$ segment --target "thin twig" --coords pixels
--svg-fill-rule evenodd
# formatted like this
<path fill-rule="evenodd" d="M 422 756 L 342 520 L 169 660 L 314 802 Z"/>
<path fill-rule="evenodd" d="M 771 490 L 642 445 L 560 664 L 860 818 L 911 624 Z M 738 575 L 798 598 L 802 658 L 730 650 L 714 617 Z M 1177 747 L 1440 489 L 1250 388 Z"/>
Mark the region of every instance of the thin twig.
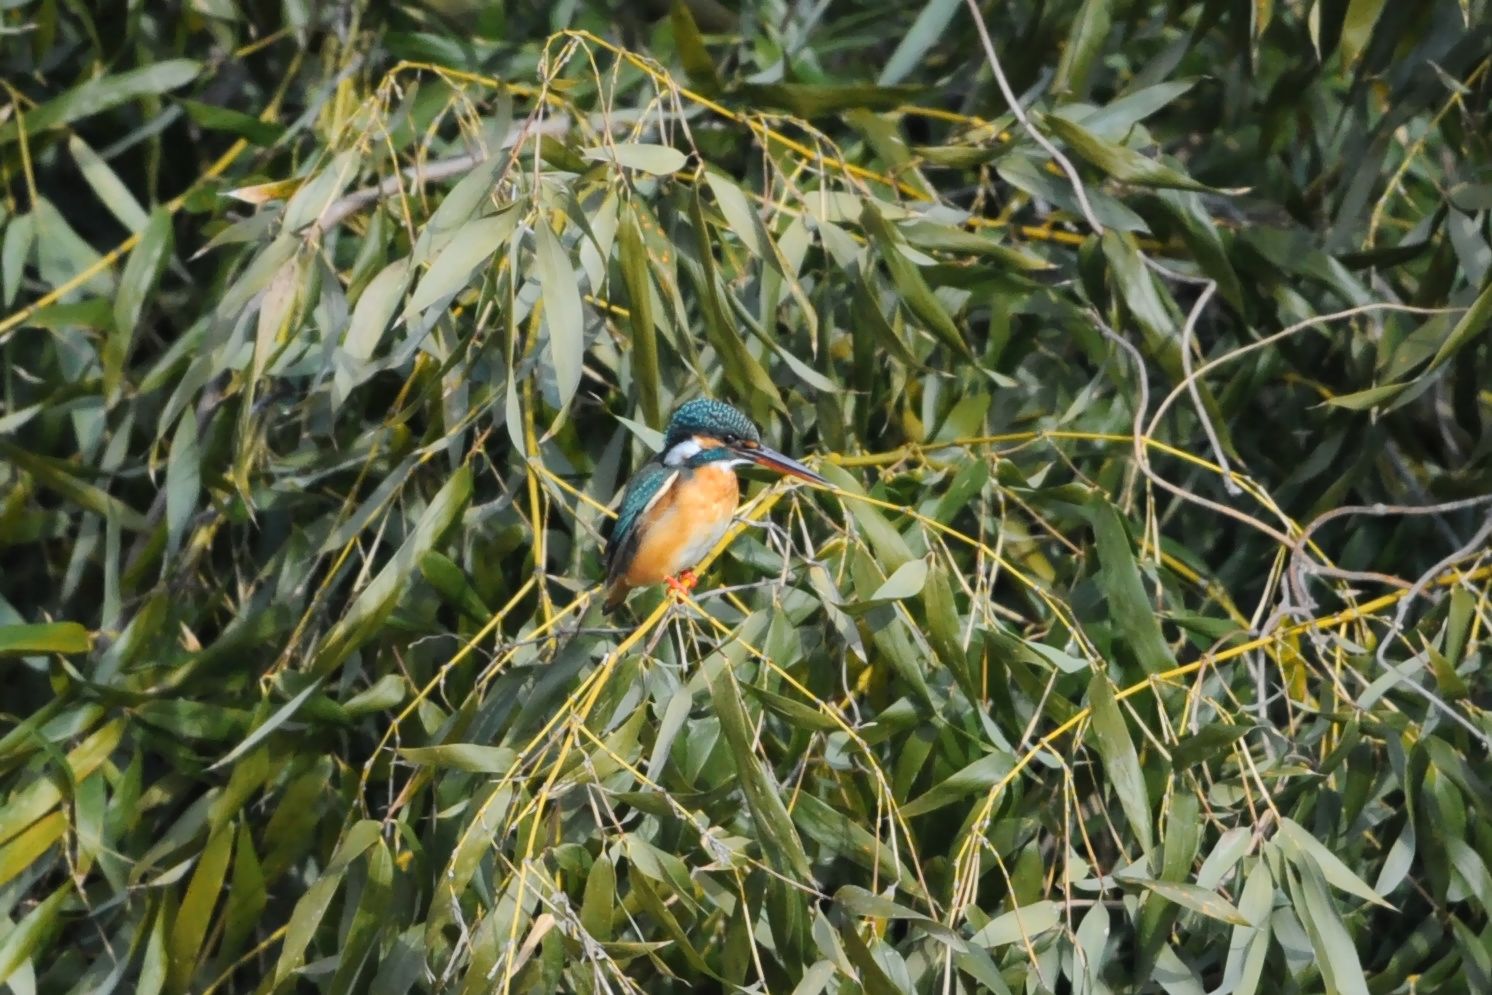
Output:
<path fill-rule="evenodd" d="M 412 165 L 374 185 L 350 192 L 330 205 L 319 218 L 318 227 L 323 231 L 333 228 L 364 207 L 400 193 L 406 181 L 416 185 L 436 182 L 466 173 L 491 158 L 492 151 L 478 150 L 424 164 Z M 567 116 L 559 115 L 535 124 L 525 124 L 511 130 L 496 151 L 512 147 L 529 136 L 560 135 L 569 132 L 571 122 Z"/>
<path fill-rule="evenodd" d="M 1105 228 L 1097 218 L 1087 198 L 1083 184 L 1074 166 L 1032 123 L 1013 91 L 1004 73 L 976 0 L 965 0 L 969 9 L 997 83 L 1014 116 L 1037 144 L 1054 159 L 1069 179 L 1082 212 L 1091 229 L 1097 234 L 1104 234 Z"/>

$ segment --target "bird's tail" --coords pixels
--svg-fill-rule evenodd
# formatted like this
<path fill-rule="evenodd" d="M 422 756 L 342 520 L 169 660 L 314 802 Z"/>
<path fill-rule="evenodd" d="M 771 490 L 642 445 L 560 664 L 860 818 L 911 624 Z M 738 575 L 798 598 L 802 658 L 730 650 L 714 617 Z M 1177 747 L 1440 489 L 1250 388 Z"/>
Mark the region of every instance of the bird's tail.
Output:
<path fill-rule="evenodd" d="M 629 590 L 625 585 L 619 583 L 611 586 L 607 591 L 606 598 L 602 608 L 604 614 L 611 615 L 623 605 Z"/>

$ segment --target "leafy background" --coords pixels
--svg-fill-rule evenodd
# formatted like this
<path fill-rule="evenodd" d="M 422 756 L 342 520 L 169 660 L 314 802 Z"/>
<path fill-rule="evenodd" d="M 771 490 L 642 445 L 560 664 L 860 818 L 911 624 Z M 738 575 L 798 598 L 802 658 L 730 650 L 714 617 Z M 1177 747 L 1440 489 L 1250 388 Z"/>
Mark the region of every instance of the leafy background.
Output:
<path fill-rule="evenodd" d="M 1483 0 L 1169 0 L 964 3 L 955 0 L 641 4 L 11 3 L 2 10 L 0 357 L 0 975 L 14 992 L 225 991 L 1444 992 L 1492 989 L 1492 768 L 1487 755 L 1492 397 L 1488 6 Z M 705 393 L 738 402 L 784 450 L 813 455 L 833 490 L 753 482 L 738 526 L 686 605 L 645 593 L 608 629 L 594 601 L 608 504 L 676 401 Z"/>

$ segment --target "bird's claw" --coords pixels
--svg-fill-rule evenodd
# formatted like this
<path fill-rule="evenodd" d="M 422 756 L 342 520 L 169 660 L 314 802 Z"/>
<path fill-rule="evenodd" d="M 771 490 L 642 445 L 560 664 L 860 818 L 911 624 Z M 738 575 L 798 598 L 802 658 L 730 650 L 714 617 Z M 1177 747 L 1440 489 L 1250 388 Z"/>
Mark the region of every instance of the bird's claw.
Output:
<path fill-rule="evenodd" d="M 666 583 L 670 590 L 681 596 L 690 593 L 697 583 L 697 577 L 692 569 L 686 569 L 678 574 L 677 577 L 669 577 L 665 578 Z"/>

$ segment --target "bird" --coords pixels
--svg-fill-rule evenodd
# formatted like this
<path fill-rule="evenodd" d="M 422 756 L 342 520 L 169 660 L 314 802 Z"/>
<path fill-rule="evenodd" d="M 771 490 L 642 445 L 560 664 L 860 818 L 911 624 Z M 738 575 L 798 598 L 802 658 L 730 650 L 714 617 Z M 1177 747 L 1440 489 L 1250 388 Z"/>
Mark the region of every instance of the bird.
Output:
<path fill-rule="evenodd" d="M 728 527 L 740 499 L 736 468 L 755 465 L 826 487 L 830 482 L 799 462 L 762 444 L 760 431 L 748 416 L 725 402 L 700 397 L 683 403 L 672 415 L 665 430 L 664 449 L 636 472 L 624 489 L 617 518 L 605 546 L 605 614 L 617 611 L 631 590 L 664 582 L 674 591 L 691 591 L 696 581 L 692 568 L 716 545 Z"/>

